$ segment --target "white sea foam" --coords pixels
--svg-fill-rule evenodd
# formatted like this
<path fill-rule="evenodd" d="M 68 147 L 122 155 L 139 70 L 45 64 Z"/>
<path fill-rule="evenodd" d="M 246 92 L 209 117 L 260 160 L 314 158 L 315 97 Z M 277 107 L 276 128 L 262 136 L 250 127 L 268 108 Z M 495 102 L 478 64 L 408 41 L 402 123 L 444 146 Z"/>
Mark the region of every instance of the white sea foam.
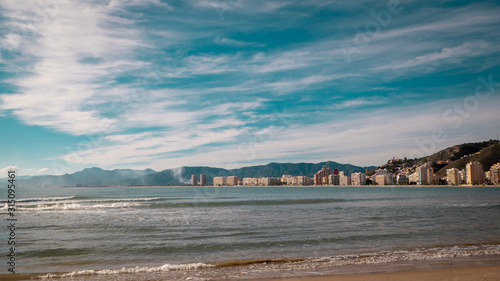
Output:
<path fill-rule="evenodd" d="M 128 202 L 147 201 L 156 201 L 162 199 L 162 197 L 154 197 L 150 198 L 139 198 L 121 199 L 89 199 L 85 201 L 92 202 Z"/>
<path fill-rule="evenodd" d="M 36 212 L 41 211 L 97 211 L 101 209 L 128 208 L 140 206 L 144 204 L 138 203 L 126 202 L 122 202 L 103 204 L 86 204 L 83 202 L 69 202 L 67 203 L 60 203 L 29 205 L 24 205 L 18 206 L 18 209 L 24 211 L 32 211 Z"/>
<path fill-rule="evenodd" d="M 499 203 L 478 203 L 474 204 L 466 203 L 462 203 L 460 204 L 443 204 L 444 207 L 455 208 L 486 208 L 499 207 L 500 205 Z"/>
<path fill-rule="evenodd" d="M 17 201 L 19 202 L 17 208 L 24 211 L 36 211 L 34 212 L 43 211 L 97 211 L 100 209 L 125 208 L 144 206 L 144 203 L 159 200 L 163 197 L 143 198 L 119 199 L 75 199 L 74 195 L 69 197 L 39 198 L 26 199 Z M 0 208 L 0 210 L 7 208 L 7 204 Z"/>
<path fill-rule="evenodd" d="M 311 262 L 327 262 L 334 265 L 344 265 L 367 264 L 388 263 L 402 261 L 408 261 L 431 260 L 449 258 L 461 258 L 477 256 L 492 255 L 500 255 L 500 245 L 471 245 L 467 246 L 439 247 L 408 250 L 391 251 L 356 255 L 344 255 L 312 259 Z"/>
<path fill-rule="evenodd" d="M 92 270 L 88 270 L 76 271 L 67 273 L 59 274 L 49 274 L 39 277 L 45 279 L 57 278 L 72 277 L 84 276 L 101 275 L 113 275 L 120 274 L 141 273 L 165 272 L 176 271 L 187 271 L 214 267 L 216 266 L 212 265 L 201 263 L 191 263 L 187 264 L 165 264 L 161 266 L 155 267 L 138 267 L 130 268 L 114 269 Z"/>
<path fill-rule="evenodd" d="M 32 198 L 22 199 L 18 199 L 17 202 L 48 202 L 59 201 L 70 200 L 75 198 L 75 196 L 68 196 L 64 197 L 56 197 L 38 198 Z"/>

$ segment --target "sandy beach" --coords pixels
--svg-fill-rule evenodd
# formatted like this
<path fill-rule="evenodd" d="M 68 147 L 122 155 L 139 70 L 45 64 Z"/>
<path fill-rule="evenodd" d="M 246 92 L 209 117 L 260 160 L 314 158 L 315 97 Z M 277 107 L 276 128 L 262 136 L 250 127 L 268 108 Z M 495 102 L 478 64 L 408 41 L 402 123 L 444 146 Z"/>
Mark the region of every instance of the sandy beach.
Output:
<path fill-rule="evenodd" d="M 500 266 L 491 266 L 487 267 L 475 267 L 448 269 L 402 272 L 387 273 L 365 274 L 354 275 L 336 276 L 301 277 L 292 278 L 270 279 L 260 279 L 260 281 L 288 280 L 289 281 L 360 281 L 385 281 L 389 280 L 404 281 L 418 281 L 422 280 L 429 281 L 474 281 L 478 280 L 485 281 L 495 281 L 500 280 Z"/>

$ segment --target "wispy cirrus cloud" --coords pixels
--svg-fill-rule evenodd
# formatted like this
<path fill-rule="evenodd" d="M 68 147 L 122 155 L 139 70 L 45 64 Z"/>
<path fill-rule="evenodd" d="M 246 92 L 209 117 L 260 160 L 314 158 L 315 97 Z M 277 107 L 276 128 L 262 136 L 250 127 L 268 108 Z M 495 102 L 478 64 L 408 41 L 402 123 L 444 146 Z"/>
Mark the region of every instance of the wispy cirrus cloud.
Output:
<path fill-rule="evenodd" d="M 362 44 L 355 43 L 368 23 L 378 22 L 373 14 L 387 9 L 387 4 L 376 1 L 229 1 L 224 0 L 182 1 L 146 0 L 76 2 L 72 0 L 47 2 L 5 0 L 1 2 L 0 39 L 0 120 L 15 119 L 28 131 L 32 125 L 52 132 L 81 139 L 98 132 L 102 139 L 74 157 L 65 149 L 73 150 L 55 139 L 52 147 L 64 147 L 44 156 L 54 162 L 68 158 L 81 160 L 70 167 L 89 165 L 166 168 L 189 164 L 259 163 L 284 159 L 302 161 L 346 159 L 361 151 L 371 161 L 356 157 L 358 164 L 375 164 L 386 156 L 382 153 L 355 148 L 359 139 L 382 139 L 375 147 L 380 150 L 388 148 L 382 142 L 389 142 L 392 147 L 406 148 L 411 138 L 423 132 L 450 103 L 460 104 L 460 99 L 472 95 L 478 75 L 498 72 L 499 5 L 493 2 L 465 2 L 452 5 L 445 3 L 425 4 L 407 1 L 401 2 L 402 12 L 391 16 L 391 21 Z M 247 152 L 256 146 L 239 146 L 252 141 L 267 149 L 257 150 L 254 158 Z M 351 63 L 345 60 L 344 46 L 354 46 Z M 385 135 L 391 124 L 399 129 L 404 138 L 392 132 Z M 51 165 L 40 158 L 34 172 Z M 416 126 L 407 125 L 420 119 L 426 121 Z M 489 119 L 475 112 L 478 119 Z M 426 108 L 425 114 L 413 113 Z M 278 114 L 283 122 L 275 122 Z"/>
<path fill-rule="evenodd" d="M 134 50 L 144 44 L 133 29 L 110 29 L 109 24 L 124 24 L 111 14 L 112 10 L 105 6 L 76 2 L 59 5 L 53 16 L 47 19 L 50 23 L 39 23 L 33 27 L 31 40 L 24 39 L 23 43 L 17 46 L 20 52 L 32 57 L 33 70 L 28 73 L 12 78 L 10 82 L 19 86 L 23 92 L 2 96 L 1 101 L 3 110 L 10 110 L 21 119 L 28 124 L 50 127 L 56 130 L 74 134 L 82 134 L 94 132 L 99 129 L 98 124 L 112 131 L 116 120 L 104 117 L 96 110 L 83 108 L 85 104 L 104 92 L 102 85 L 114 79 L 122 73 L 143 67 L 148 63 L 128 59 Z M 15 3 L 5 2 L 3 6 L 7 17 L 12 19 L 11 25 L 21 24 L 23 16 L 34 12 L 42 15 L 45 11 L 41 9 L 30 10 L 29 5 L 19 6 Z M 95 63 L 89 64 L 82 61 L 94 57 Z"/>
<path fill-rule="evenodd" d="M 233 40 L 235 39 L 217 37 L 214 41 L 216 44 L 233 46 L 238 47 L 263 47 L 266 45 L 264 44 L 263 44 L 255 42 L 249 42 L 238 40 Z"/>
<path fill-rule="evenodd" d="M 441 49 L 440 51 L 418 56 L 412 59 L 394 64 L 377 67 L 376 70 L 392 69 L 393 70 L 410 68 L 423 65 L 427 67 L 433 66 L 437 63 L 441 62 L 446 63 L 460 64 L 466 59 L 471 57 L 488 54 L 497 50 L 497 48 L 484 41 L 479 41 L 477 42 L 468 42 L 456 47 L 446 48 Z"/>

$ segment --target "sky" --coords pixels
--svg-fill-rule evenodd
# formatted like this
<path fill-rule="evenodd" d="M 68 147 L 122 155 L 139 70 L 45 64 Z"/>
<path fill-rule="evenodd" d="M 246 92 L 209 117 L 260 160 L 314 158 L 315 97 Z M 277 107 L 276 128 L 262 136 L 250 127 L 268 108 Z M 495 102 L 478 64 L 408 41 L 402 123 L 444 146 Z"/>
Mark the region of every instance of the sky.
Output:
<path fill-rule="evenodd" d="M 422 157 L 456 144 L 496 139 L 500 131 L 500 3 L 496 1 L 450 1 L 246 0 L 97 0 L 93 1 L 61 0 L 33 1 L 0 0 L 0 175 L 15 167 L 20 175 L 65 174 L 96 166 L 105 169 L 153 169 L 158 171 L 183 166 L 210 166 L 228 169 L 277 162 L 290 163 L 332 161 L 363 166 L 384 164 L 393 157 Z"/>

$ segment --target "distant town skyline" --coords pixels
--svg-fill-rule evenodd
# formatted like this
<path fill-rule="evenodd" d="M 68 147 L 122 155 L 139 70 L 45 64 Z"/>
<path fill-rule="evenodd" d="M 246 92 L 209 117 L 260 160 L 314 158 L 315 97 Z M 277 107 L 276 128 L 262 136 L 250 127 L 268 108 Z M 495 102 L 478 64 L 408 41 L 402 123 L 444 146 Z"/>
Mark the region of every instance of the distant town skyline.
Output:
<path fill-rule="evenodd" d="M 361 166 L 379 166 L 392 157 L 422 157 L 456 144 L 494 139 L 500 131 L 500 75 L 500 4 L 496 1 L 463 1 L 459 3 L 392 0 L 384 1 L 212 0 L 194 1 L 147 0 L 141 1 L 0 1 L 0 12 L 0 172 L 16 167 L 21 175 L 62 174 L 75 172 L 88 167 L 146 169 L 160 170 L 185 166 L 209 166 L 229 169 L 275 162 L 318 162 L 330 160 Z"/>
<path fill-rule="evenodd" d="M 213 177 L 213 186 L 274 186 L 278 185 L 291 186 L 360 186 L 369 185 L 373 186 L 420 185 L 425 185 L 434 186 L 438 185 L 459 186 L 500 185 L 500 162 L 495 164 L 487 171 L 484 170 L 481 163 L 477 161 L 472 161 L 467 163 L 465 169 L 461 170 L 454 168 L 446 169 L 446 174 L 442 177 L 437 176 L 434 170 L 433 164 L 439 164 L 432 161 L 429 161 L 419 165 L 408 166 L 407 163 L 391 171 L 380 167 L 372 171 L 372 175 L 367 176 L 367 173 L 355 172 L 349 175 L 344 171 L 325 167 L 316 172 L 313 177 L 308 177 L 304 175 L 283 175 L 280 177 L 271 177 L 267 175 L 260 177 L 247 177 L 241 178 L 235 175 L 227 176 L 219 176 Z M 196 174 L 191 174 L 191 186 L 206 185 L 206 183 L 202 183 L 198 184 Z M 206 176 L 202 174 L 201 177 Z"/>

